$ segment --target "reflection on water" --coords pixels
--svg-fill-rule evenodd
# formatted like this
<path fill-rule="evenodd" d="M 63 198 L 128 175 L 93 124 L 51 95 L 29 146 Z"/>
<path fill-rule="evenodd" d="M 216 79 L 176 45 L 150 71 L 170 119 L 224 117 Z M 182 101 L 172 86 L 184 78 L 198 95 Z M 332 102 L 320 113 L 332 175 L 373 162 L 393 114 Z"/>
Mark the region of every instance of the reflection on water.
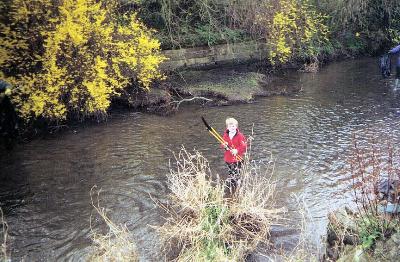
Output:
<path fill-rule="evenodd" d="M 239 120 L 241 130 L 248 135 L 254 131 L 252 156 L 257 161 L 268 161 L 271 153 L 275 161 L 274 178 L 277 182 L 277 205 L 288 207 L 288 217 L 298 222 L 298 204 L 293 193 L 306 201 L 311 219 L 307 229 L 312 235 L 314 242 L 318 243 L 325 232 L 327 212 L 350 202 L 349 182 L 345 167 L 354 134 L 365 142 L 372 138 L 391 139 L 395 143 L 399 141 L 400 91 L 392 91 L 390 80 L 381 80 L 374 58 L 332 64 L 324 68 L 317 74 L 305 74 L 290 72 L 272 84 L 282 86 L 301 85 L 303 92 L 295 96 L 258 99 L 252 104 L 213 108 L 185 107 L 184 111 L 170 117 L 164 117 L 135 113 L 116 114 L 106 124 L 73 130 L 53 138 L 39 140 L 20 146 L 9 154 L 3 153 L 0 162 L 1 170 L 0 203 L 6 214 L 10 229 L 12 252 L 13 257 L 30 260 L 49 259 L 78 260 L 86 254 L 90 241 L 89 219 L 92 211 L 89 192 L 93 185 L 102 188 L 101 204 L 108 209 L 111 219 L 118 223 L 126 223 L 135 236 L 142 260 L 159 260 L 161 250 L 156 232 L 149 225 L 156 225 L 162 222 L 162 213 L 155 206 L 152 199 L 164 201 L 168 192 L 164 177 L 169 168 L 169 162 L 182 145 L 200 150 L 209 160 L 213 169 L 220 173 L 224 172 L 222 153 L 213 139 L 205 130 L 199 116 L 204 115 L 218 130 L 223 131 L 225 117 L 234 116 Z M 274 243 L 288 248 L 296 243 L 299 232 L 291 226 L 276 226 L 272 235 Z"/>

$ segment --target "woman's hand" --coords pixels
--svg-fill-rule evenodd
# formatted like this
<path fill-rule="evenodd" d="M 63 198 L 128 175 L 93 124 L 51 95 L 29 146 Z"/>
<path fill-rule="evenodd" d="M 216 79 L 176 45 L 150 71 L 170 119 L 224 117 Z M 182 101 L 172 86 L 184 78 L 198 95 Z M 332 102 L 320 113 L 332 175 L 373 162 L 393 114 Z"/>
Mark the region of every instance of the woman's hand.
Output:
<path fill-rule="evenodd" d="M 234 156 L 236 156 L 238 152 L 238 150 L 236 149 L 232 149 L 231 152 Z"/>

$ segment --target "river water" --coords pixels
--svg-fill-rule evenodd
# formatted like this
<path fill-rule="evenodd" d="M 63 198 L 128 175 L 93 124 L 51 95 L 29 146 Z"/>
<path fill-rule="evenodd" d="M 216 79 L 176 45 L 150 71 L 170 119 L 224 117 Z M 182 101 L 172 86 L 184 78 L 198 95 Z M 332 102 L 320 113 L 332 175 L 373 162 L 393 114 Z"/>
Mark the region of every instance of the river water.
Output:
<path fill-rule="evenodd" d="M 272 240 L 275 245 L 289 249 L 297 243 L 300 232 L 296 229 L 300 222 L 298 208 L 305 204 L 308 216 L 304 234 L 318 247 L 322 246 L 322 239 L 326 232 L 327 212 L 351 203 L 350 181 L 346 167 L 354 134 L 361 141 L 368 141 L 375 138 L 383 142 L 390 140 L 395 144 L 399 141 L 400 107 L 400 91 L 392 90 L 392 79 L 382 80 L 378 71 L 376 58 L 366 58 L 329 64 L 316 74 L 308 74 L 289 71 L 272 83 L 283 87 L 293 85 L 302 86 L 302 92 L 293 96 L 285 97 L 259 98 L 254 103 L 222 107 L 204 108 L 197 106 L 181 106 L 181 111 L 168 117 L 132 112 L 116 113 L 105 123 L 84 127 L 72 128 L 57 136 L 33 141 L 27 144 L 18 146 L 10 153 L 1 152 L 0 165 L 0 205 L 5 212 L 9 227 L 11 255 L 14 259 L 27 261 L 66 260 L 74 261 L 83 260 L 90 244 L 89 218 L 93 212 L 90 203 L 90 189 L 95 185 L 103 190 L 100 194 L 100 204 L 108 209 L 111 219 L 118 223 L 126 223 L 136 239 L 142 261 L 158 261 L 163 259 L 157 235 L 149 225 L 160 225 L 163 213 L 154 204 L 153 200 L 165 201 L 168 192 L 165 175 L 169 172 L 169 162 L 182 145 L 190 150 L 196 147 L 210 162 L 211 168 L 220 173 L 224 172 L 221 150 L 210 135 L 206 132 L 200 119 L 203 114 L 218 131 L 223 131 L 225 117 L 232 116 L 239 120 L 241 131 L 247 135 L 253 133 L 252 157 L 257 162 L 268 162 L 271 154 L 275 163 L 273 178 L 277 185 L 276 205 L 287 207 L 287 224 L 273 227 Z M 297 198 L 304 202 L 299 204 Z M 101 227 L 99 222 L 94 226 Z"/>

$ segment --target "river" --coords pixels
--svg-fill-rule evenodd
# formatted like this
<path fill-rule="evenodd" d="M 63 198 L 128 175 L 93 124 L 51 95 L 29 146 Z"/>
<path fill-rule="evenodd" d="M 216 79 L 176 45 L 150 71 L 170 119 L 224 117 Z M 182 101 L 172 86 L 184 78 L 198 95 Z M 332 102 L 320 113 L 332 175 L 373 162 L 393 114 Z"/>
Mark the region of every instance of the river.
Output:
<path fill-rule="evenodd" d="M 168 191 L 165 175 L 169 172 L 169 162 L 173 163 L 173 152 L 177 152 L 182 146 L 190 150 L 197 148 L 210 162 L 211 168 L 219 173 L 224 172 L 224 165 L 219 147 L 205 129 L 199 117 L 203 115 L 219 131 L 223 130 L 225 117 L 232 116 L 238 119 L 241 131 L 248 136 L 253 131 L 252 159 L 259 162 L 268 162 L 271 155 L 275 163 L 273 178 L 277 185 L 276 205 L 287 207 L 287 224 L 273 227 L 272 238 L 273 243 L 289 249 L 297 243 L 299 232 L 296 228 L 300 224 L 297 197 L 306 204 L 308 217 L 304 234 L 319 248 L 326 232 L 327 216 L 328 212 L 352 202 L 349 175 L 346 169 L 354 135 L 363 143 L 375 138 L 384 143 L 390 140 L 395 144 L 399 141 L 400 107 L 400 91 L 394 91 L 391 86 L 393 79 L 381 79 L 375 57 L 334 63 L 325 66 L 316 74 L 299 73 L 289 70 L 271 84 L 280 86 L 301 85 L 302 93 L 285 97 L 258 98 L 254 103 L 220 107 L 181 106 L 180 112 L 167 117 L 131 112 L 114 113 L 110 119 L 104 123 L 73 128 L 53 137 L 35 140 L 17 147 L 9 153 L 2 152 L 0 162 L 0 205 L 5 212 L 9 227 L 11 253 L 14 260 L 33 261 L 62 260 L 76 261 L 84 259 L 90 245 L 89 219 L 93 211 L 90 202 L 90 189 L 95 185 L 102 190 L 99 203 L 109 210 L 110 217 L 117 223 L 125 223 L 135 236 L 141 261 L 157 261 L 162 259 L 157 233 L 148 225 L 160 225 L 163 214 L 154 204 L 153 200 L 165 201 Z M 99 221 L 94 228 L 103 227 Z"/>

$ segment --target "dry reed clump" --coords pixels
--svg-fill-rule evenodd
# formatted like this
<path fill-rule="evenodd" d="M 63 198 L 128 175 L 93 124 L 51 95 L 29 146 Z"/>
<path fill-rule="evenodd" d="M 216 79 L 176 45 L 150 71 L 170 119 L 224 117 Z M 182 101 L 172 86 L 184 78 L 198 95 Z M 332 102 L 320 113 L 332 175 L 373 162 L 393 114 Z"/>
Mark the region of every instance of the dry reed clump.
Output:
<path fill-rule="evenodd" d="M 298 70 L 299 72 L 310 73 L 314 73 L 318 72 L 320 68 L 320 64 L 317 58 L 314 58 L 313 60 L 307 63 L 303 64 L 303 66 Z"/>
<path fill-rule="evenodd" d="M 92 216 L 90 221 L 91 233 L 91 239 L 92 237 L 94 252 L 89 256 L 89 261 L 139 261 L 136 249 L 134 242 L 131 238 L 130 232 L 125 225 L 117 225 L 108 218 L 105 208 L 100 207 L 99 201 L 99 197 L 100 191 L 97 192 L 97 202 L 95 203 L 92 196 L 92 190 L 91 193 L 91 199 L 92 205 L 97 212 L 107 225 L 109 229 L 108 233 L 104 235 L 93 231 L 92 226 Z"/>
<path fill-rule="evenodd" d="M 0 261 L 11 261 L 11 259 L 8 252 L 7 242 L 8 238 L 8 225 L 5 220 L 4 217 L 2 209 L 0 208 L 0 232 L 0 236 L 2 240 L 2 242 L 0 248 Z"/>
<path fill-rule="evenodd" d="M 171 244 L 177 241 L 181 249 L 176 261 L 243 261 L 246 254 L 254 249 L 259 242 L 267 241 L 271 224 L 278 219 L 282 209 L 273 208 L 273 199 L 274 185 L 269 179 L 259 174 L 258 169 L 246 159 L 241 172 L 242 180 L 234 195 L 229 199 L 224 197 L 225 185 L 217 176 L 216 182 L 212 180 L 212 174 L 207 161 L 199 152 L 190 153 L 183 148 L 176 158 L 176 169 L 171 171 L 168 176 L 171 204 L 167 206 L 161 205 L 169 215 L 164 225 L 158 228 L 165 244 Z"/>
<path fill-rule="evenodd" d="M 296 213 L 301 216 L 294 219 L 297 220 L 292 222 L 297 226 L 295 228 L 299 230 L 299 237 L 297 242 L 293 249 L 289 250 L 283 250 L 282 248 L 281 260 L 285 262 L 295 262 L 304 261 L 313 262 L 324 261 L 320 259 L 321 251 L 323 247 L 319 246 L 320 240 L 313 240 L 315 231 L 314 228 L 314 223 L 312 215 L 304 198 L 299 196 L 295 194 L 291 194 L 291 197 L 294 199 L 296 204 L 299 208 Z"/>

